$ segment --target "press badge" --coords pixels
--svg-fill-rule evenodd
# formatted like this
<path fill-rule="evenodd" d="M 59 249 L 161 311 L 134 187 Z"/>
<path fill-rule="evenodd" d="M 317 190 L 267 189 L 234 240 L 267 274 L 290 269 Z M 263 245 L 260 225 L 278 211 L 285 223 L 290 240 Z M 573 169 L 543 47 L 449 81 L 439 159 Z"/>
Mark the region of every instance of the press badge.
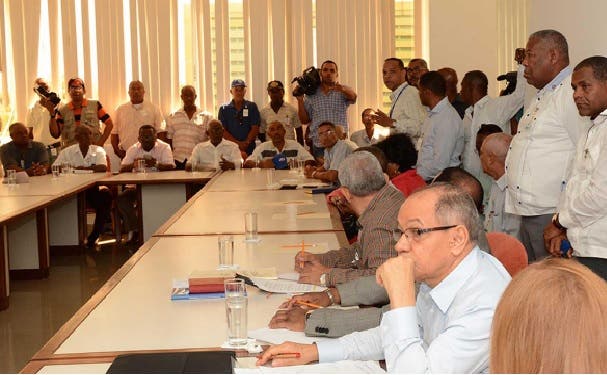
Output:
<path fill-rule="evenodd" d="M 248 117 L 248 110 L 249 109 L 245 108 L 243 110 L 243 117 Z"/>

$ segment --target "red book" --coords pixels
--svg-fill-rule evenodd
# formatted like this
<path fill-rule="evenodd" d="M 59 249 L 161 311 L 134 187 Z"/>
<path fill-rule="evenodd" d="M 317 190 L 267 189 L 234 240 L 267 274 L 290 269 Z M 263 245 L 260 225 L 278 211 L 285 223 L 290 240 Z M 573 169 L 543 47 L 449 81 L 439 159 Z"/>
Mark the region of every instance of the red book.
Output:
<path fill-rule="evenodd" d="M 212 284 L 198 285 L 194 285 L 190 284 L 189 291 L 190 294 L 207 293 L 211 293 L 224 292 L 224 285 L 225 284 L 222 283 L 218 284 Z"/>

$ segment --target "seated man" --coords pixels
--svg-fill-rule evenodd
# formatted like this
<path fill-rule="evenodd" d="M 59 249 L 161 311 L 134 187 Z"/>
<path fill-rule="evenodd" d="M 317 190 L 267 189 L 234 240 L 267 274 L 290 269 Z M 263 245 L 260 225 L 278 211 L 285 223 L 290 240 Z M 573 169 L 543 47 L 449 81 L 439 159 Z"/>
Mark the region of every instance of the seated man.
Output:
<path fill-rule="evenodd" d="M 387 183 L 378 160 L 370 152 L 356 152 L 345 159 L 339 167 L 339 172 L 343 195 L 352 209 L 359 217 L 358 221 L 361 228 L 359 234 L 357 242 L 350 246 L 328 252 L 324 254 L 314 254 L 303 252 L 297 255 L 295 259 L 295 267 L 300 273 L 299 282 L 328 286 L 332 286 L 367 275 L 374 275 L 377 267 L 386 260 L 396 255 L 394 251 L 395 240 L 393 234 L 397 229 L 396 214 L 398 209 L 404 200 L 403 194 L 391 184 Z"/>
<path fill-rule="evenodd" d="M 375 127 L 377 114 L 372 108 L 366 108 L 362 113 L 362 121 L 365 128 L 352 133 L 350 137 L 351 141 L 355 143 L 359 147 L 364 147 L 373 145 L 385 138 L 381 133 L 380 128 Z"/>
<path fill-rule="evenodd" d="M 136 162 L 140 160 L 145 160 L 146 170 L 159 172 L 172 170 L 176 167 L 170 147 L 168 144 L 157 139 L 156 130 L 153 125 L 142 125 L 139 130 L 139 142 L 129 147 L 122 161 L 120 172 L 131 172 Z M 137 199 L 136 189 L 132 187 L 128 187 L 118 196 L 117 205 L 119 211 L 123 219 L 125 229 L 128 233 L 127 242 L 130 242 L 134 238 L 134 233 L 137 229 L 138 224 L 136 212 L 134 205 Z"/>
<path fill-rule="evenodd" d="M 186 170 L 189 171 L 193 170 L 198 171 L 233 170 L 240 167 L 241 159 L 241 154 L 237 144 L 233 142 L 223 138 L 224 130 L 223 126 L 220 121 L 214 119 L 209 122 L 207 130 L 208 141 L 200 143 L 195 146 L 189 159 L 186 165 Z"/>
<path fill-rule="evenodd" d="M 92 144 L 92 132 L 89 127 L 81 126 L 75 129 L 75 139 L 77 143 L 63 149 L 59 154 L 53 165 L 60 165 L 64 163 L 69 163 L 78 170 L 91 170 L 94 172 L 107 172 L 106 153 L 103 147 Z M 87 239 L 86 246 L 90 248 L 94 246 L 99 237 L 103 232 L 105 223 L 109 221 L 111 212 L 111 206 L 113 198 L 111 192 L 105 187 L 92 187 L 86 191 L 86 201 L 88 206 L 94 208 L 96 212 L 95 222 L 92 230 Z"/>
<path fill-rule="evenodd" d="M 317 167 L 307 165 L 305 169 L 305 175 L 309 178 L 316 178 L 327 182 L 338 183 L 338 169 L 340 164 L 346 157 L 352 153 L 353 149 L 349 144 L 344 141 L 339 139 L 337 135 L 336 126 L 329 122 L 324 122 L 318 126 L 318 138 L 324 150 L 324 165 Z"/>
<path fill-rule="evenodd" d="M 409 196 L 398 212 L 398 222 L 403 233 L 396 245 L 398 256 L 388 260 L 377 270 L 376 279 L 386 290 L 391 300 L 391 310 L 385 313 L 380 326 L 361 332 L 356 332 L 333 341 L 324 341 L 313 344 L 286 343 L 269 347 L 256 363 L 263 366 L 272 360 L 272 366 L 299 365 L 317 360 L 321 363 L 345 359 L 356 360 L 385 359 L 388 372 L 408 373 L 419 372 L 458 373 L 479 373 L 488 371 L 490 329 L 494 311 L 503 292 L 510 280 L 510 276 L 498 260 L 480 250 L 475 244 L 481 226 L 478 213 L 470 196 L 459 188 L 446 184 L 437 184 L 418 191 Z M 302 354 L 297 358 L 271 359 L 276 355 L 285 352 Z M 416 298 L 416 282 L 421 284 Z"/>
<path fill-rule="evenodd" d="M 15 170 L 18 172 L 24 171 L 30 176 L 37 176 L 46 174 L 48 169 L 48 153 L 44 144 L 29 139 L 29 132 L 26 126 L 21 123 L 15 123 L 9 126 L 9 133 L 12 141 L 5 144 L 0 148 L 0 157 L 4 170 Z"/>
<path fill-rule="evenodd" d="M 266 131 L 267 137 L 271 139 L 263 143 L 256 147 L 253 152 L 244 163 L 243 167 L 247 168 L 258 167 L 264 168 L 289 169 L 289 161 L 293 159 L 305 161 L 309 165 L 314 165 L 314 158 L 304 147 L 294 140 L 289 140 L 285 139 L 286 131 L 284 125 L 280 122 L 275 121 L 270 123 Z"/>

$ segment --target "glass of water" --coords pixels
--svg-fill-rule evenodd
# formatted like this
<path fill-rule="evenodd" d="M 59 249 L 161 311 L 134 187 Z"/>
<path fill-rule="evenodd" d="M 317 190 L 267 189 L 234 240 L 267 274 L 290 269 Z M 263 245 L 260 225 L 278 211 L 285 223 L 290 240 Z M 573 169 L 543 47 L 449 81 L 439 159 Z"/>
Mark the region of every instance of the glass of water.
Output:
<path fill-rule="evenodd" d="M 227 279 L 224 281 L 225 295 L 225 304 L 228 335 L 228 341 L 231 346 L 238 347 L 246 346 L 248 334 L 247 327 L 247 298 L 244 280 L 236 278 L 234 279 Z"/>
<path fill-rule="evenodd" d="M 58 178 L 60 176 L 61 170 L 61 166 L 59 165 L 52 165 L 51 167 L 52 173 L 52 177 L 54 178 Z"/>

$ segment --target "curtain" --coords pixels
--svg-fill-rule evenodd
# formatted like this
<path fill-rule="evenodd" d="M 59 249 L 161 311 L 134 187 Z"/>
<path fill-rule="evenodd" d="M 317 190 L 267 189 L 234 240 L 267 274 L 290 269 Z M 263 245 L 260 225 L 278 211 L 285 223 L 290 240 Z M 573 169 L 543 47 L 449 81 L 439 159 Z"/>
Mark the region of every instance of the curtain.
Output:
<path fill-rule="evenodd" d="M 498 73 L 502 74 L 516 69 L 516 63 L 514 60 L 514 52 L 517 47 L 525 47 L 528 36 L 527 29 L 527 0 L 497 0 L 498 51 Z"/>

